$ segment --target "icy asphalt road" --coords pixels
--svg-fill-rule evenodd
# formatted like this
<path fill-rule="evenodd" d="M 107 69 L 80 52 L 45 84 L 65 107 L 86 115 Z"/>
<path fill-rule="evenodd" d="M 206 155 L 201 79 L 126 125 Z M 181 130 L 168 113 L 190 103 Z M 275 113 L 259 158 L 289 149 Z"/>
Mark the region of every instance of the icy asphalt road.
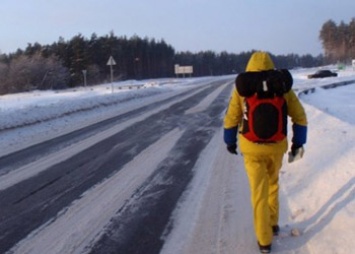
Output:
<path fill-rule="evenodd" d="M 212 82 L 162 101 L 117 116 L 111 119 L 0 158 L 1 169 L 0 174 L 0 253 L 8 252 L 18 253 L 160 253 L 165 239 L 172 230 L 171 218 L 177 205 L 195 174 L 194 168 L 202 152 L 213 137 L 220 133 L 222 118 L 229 96 L 232 83 L 224 80 Z M 207 100 L 206 106 L 200 103 Z"/>

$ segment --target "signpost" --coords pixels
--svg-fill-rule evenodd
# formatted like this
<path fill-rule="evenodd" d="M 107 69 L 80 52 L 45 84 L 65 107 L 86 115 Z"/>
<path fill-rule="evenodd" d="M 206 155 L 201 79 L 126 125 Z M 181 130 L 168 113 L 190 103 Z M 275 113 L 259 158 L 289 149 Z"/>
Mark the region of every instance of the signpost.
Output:
<path fill-rule="evenodd" d="M 87 70 L 82 70 L 82 71 L 84 78 L 84 87 L 88 86 L 87 85 L 87 79 L 86 78 Z"/>
<path fill-rule="evenodd" d="M 115 65 L 116 65 L 116 63 L 112 56 L 111 55 L 107 63 L 107 65 L 109 65 L 110 66 L 110 70 L 111 84 L 111 91 L 113 94 L 113 67 L 111 66 Z"/>

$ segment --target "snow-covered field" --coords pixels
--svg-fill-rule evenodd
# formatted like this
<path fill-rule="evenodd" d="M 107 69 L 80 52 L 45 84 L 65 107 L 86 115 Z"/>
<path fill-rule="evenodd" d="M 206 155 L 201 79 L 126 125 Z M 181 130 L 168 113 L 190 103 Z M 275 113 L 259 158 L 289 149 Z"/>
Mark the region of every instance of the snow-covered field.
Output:
<path fill-rule="evenodd" d="M 289 164 L 285 156 L 280 182 L 281 186 L 281 206 L 280 217 L 281 234 L 274 242 L 274 253 L 351 253 L 355 248 L 355 161 L 355 114 L 355 83 L 330 89 L 321 89 L 324 85 L 351 80 L 355 80 L 355 72 L 349 67 L 339 73 L 339 77 L 314 80 L 305 77 L 315 69 L 302 69 L 292 71 L 294 79 L 294 89 L 300 92 L 305 89 L 316 88 L 312 93 L 300 95 L 309 120 L 309 130 L 305 156 L 302 160 Z M 188 192 L 174 213 L 172 221 L 174 230 L 166 237 L 162 253 L 202 253 L 255 253 L 256 249 L 252 226 L 252 216 L 249 204 L 249 191 L 241 157 L 228 154 L 222 141 L 222 125 L 221 131 L 217 133 L 198 160 L 196 174 L 190 185 Z M 22 148 L 74 130 L 86 125 L 108 118 L 119 112 L 124 112 L 158 99 L 167 98 L 173 93 L 183 91 L 203 80 L 213 79 L 213 77 L 200 78 L 152 80 L 141 83 L 115 83 L 113 94 L 110 85 L 55 92 L 49 91 L 0 96 L 0 156 L 4 155 Z M 47 249 L 57 253 L 65 247 L 70 250 L 80 243 L 70 243 L 75 237 L 75 233 L 65 231 L 80 214 L 76 215 L 76 207 L 90 204 L 93 208 L 108 204 L 111 198 L 108 192 L 105 196 L 108 202 L 87 193 L 82 200 L 66 212 L 67 216 L 57 220 L 53 231 L 43 229 L 42 234 L 36 233 L 22 245 L 29 245 L 27 253 Z M 159 141 L 159 146 L 165 145 L 170 147 L 180 134 L 176 131 L 171 133 L 172 139 Z M 141 156 L 150 157 L 150 163 L 155 163 L 154 152 L 147 151 Z M 204 107 L 214 99 L 213 95 L 204 100 L 199 107 Z M 299 231 L 299 236 L 291 237 L 288 232 L 295 229 Z M 85 224 L 84 230 L 99 226 L 89 223 Z M 52 238 L 57 240 L 56 246 L 48 244 Z M 133 163 L 138 163 L 146 160 L 138 158 Z M 16 253 L 23 253 L 19 246 Z M 133 178 L 137 181 L 146 176 Z M 134 84 L 140 89 L 133 89 Z"/>

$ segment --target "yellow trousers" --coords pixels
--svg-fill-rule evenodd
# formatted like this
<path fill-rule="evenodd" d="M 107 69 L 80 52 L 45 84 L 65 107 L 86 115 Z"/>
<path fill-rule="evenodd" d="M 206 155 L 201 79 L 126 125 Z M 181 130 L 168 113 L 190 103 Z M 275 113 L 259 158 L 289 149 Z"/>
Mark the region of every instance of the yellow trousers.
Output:
<path fill-rule="evenodd" d="M 283 154 L 262 155 L 248 154 L 244 154 L 243 157 L 247 175 L 248 176 L 251 194 L 251 200 L 253 211 L 254 228 L 257 240 L 262 245 L 268 245 L 272 243 L 273 234 L 272 231 L 272 226 L 277 225 L 279 217 L 279 186 L 278 182 L 279 178 L 279 172 L 282 165 Z"/>

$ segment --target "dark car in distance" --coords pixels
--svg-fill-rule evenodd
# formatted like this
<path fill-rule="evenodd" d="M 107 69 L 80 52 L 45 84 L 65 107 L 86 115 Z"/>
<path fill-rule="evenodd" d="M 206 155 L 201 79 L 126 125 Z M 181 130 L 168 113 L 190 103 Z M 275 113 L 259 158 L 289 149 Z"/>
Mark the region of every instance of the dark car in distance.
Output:
<path fill-rule="evenodd" d="M 332 72 L 329 70 L 319 70 L 313 74 L 311 74 L 307 76 L 309 79 L 314 78 L 318 78 L 333 77 L 337 77 L 338 75 L 337 73 L 333 72 Z"/>

